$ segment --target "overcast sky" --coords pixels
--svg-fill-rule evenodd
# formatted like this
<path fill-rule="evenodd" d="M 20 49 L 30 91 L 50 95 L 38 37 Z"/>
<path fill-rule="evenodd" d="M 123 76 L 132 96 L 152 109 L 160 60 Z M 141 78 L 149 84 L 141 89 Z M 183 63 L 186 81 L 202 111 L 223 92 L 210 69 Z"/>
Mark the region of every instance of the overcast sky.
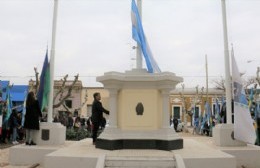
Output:
<path fill-rule="evenodd" d="M 56 42 L 55 71 L 55 79 L 59 79 L 67 73 L 72 80 L 74 75 L 79 74 L 84 86 L 101 86 L 94 84 L 95 76 L 103 75 L 107 71 L 115 71 L 122 72 L 132 69 L 135 65 L 135 52 L 132 48 L 135 44 L 132 38 L 131 21 L 131 0 L 59 0 Z M 221 0 L 143 0 L 143 6 L 142 10 L 144 30 L 155 58 L 161 70 L 173 72 L 178 76 L 183 76 L 186 87 L 205 86 L 205 55 L 208 55 L 208 67 L 210 87 L 212 79 L 219 79 L 224 76 L 224 53 Z M 0 0 L 0 80 L 9 80 L 15 84 L 28 84 L 28 80 L 34 77 L 34 66 L 40 73 L 47 47 L 51 48 L 52 21 L 53 15 L 53 0 Z M 241 72 L 246 72 L 245 77 L 255 75 L 256 67 L 260 65 L 260 0 L 226 0 L 229 46 L 233 43 L 236 61 Z M 247 60 L 255 60 L 248 64 Z"/>

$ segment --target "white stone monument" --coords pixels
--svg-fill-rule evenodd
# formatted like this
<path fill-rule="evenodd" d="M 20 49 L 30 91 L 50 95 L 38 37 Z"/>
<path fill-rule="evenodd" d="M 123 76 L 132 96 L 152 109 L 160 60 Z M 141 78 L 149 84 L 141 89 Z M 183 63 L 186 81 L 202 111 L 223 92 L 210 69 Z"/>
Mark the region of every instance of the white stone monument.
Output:
<path fill-rule="evenodd" d="M 183 141 L 174 130 L 170 128 L 169 123 L 170 120 L 169 98 L 170 91 L 173 90 L 178 83 L 183 81 L 183 79 L 170 72 L 154 73 L 149 73 L 144 69 L 134 69 L 131 71 L 126 71 L 125 73 L 113 72 L 108 72 L 101 76 L 97 77 L 97 81 L 103 83 L 105 89 L 109 90 L 109 111 L 110 109 L 109 125 L 98 138 L 96 143 L 96 147 L 99 148 L 112 150 L 119 149 L 153 149 L 170 150 L 183 148 Z"/>

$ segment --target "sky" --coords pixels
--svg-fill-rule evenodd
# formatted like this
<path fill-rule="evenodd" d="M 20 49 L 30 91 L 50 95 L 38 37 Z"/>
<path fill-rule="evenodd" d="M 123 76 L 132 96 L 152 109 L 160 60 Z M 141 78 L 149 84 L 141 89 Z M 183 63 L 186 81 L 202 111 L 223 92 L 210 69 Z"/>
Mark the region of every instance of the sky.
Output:
<path fill-rule="evenodd" d="M 67 74 L 72 81 L 77 73 L 84 87 L 97 86 L 103 86 L 96 82 L 96 76 L 100 76 L 109 71 L 125 72 L 135 67 L 135 56 L 136 52 L 133 48 L 136 44 L 132 38 L 131 19 L 131 0 L 59 0 L 57 24 L 55 56 L 55 65 L 54 76 L 57 81 Z M 223 32 L 221 0 L 142 0 L 142 17 L 144 30 L 154 56 L 161 70 L 172 72 L 179 76 L 183 77 L 185 87 L 201 87 L 206 85 L 205 55 L 207 55 L 208 65 L 209 86 L 214 87 L 213 81 L 225 77 Z M 54 0 L 0 0 L 0 80 L 8 80 L 15 85 L 28 84 L 29 79 L 34 79 L 34 67 L 41 71 L 47 47 L 50 55 L 52 31 L 53 8 Z M 228 35 L 229 51 L 232 43 L 239 71 L 245 73 L 244 78 L 255 76 L 257 68 L 260 64 L 260 0 L 226 0 Z M 254 61 L 248 63 L 249 59 Z"/>

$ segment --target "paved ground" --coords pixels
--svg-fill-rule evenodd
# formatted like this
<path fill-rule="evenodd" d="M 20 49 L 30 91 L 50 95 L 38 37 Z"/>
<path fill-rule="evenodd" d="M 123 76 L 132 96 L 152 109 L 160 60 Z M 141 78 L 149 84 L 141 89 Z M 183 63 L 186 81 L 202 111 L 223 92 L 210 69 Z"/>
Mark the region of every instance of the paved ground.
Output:
<path fill-rule="evenodd" d="M 44 168 L 39 165 L 34 165 L 18 166 L 13 166 L 9 165 L 9 161 L 8 163 L 9 157 L 9 151 L 10 147 L 14 146 L 13 145 L 9 143 L 10 144 L 0 144 L 0 168 L 2 167 L 7 168 Z M 181 132 L 177 133 L 182 137 L 200 137 L 205 140 L 203 141 L 206 143 L 207 143 L 207 139 L 209 139 L 205 136 L 198 135 L 194 135 L 191 133 L 189 133 L 193 131 L 191 130 L 193 129 L 189 128 L 189 132 L 187 133 Z"/>

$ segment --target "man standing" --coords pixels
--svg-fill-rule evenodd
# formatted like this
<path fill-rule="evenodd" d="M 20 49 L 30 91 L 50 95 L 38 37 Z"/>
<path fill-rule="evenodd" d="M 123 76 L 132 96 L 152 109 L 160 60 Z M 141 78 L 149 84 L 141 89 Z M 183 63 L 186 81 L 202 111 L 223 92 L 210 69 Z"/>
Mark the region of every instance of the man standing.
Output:
<path fill-rule="evenodd" d="M 103 119 L 103 112 L 107 114 L 109 114 L 109 111 L 103 108 L 101 101 L 100 103 L 101 97 L 100 93 L 97 92 L 93 94 L 94 100 L 92 106 L 92 112 L 91 121 L 93 125 L 93 130 L 92 135 L 93 141 L 93 145 L 95 145 L 97 137 L 97 134 L 99 127 L 100 126 Z"/>

